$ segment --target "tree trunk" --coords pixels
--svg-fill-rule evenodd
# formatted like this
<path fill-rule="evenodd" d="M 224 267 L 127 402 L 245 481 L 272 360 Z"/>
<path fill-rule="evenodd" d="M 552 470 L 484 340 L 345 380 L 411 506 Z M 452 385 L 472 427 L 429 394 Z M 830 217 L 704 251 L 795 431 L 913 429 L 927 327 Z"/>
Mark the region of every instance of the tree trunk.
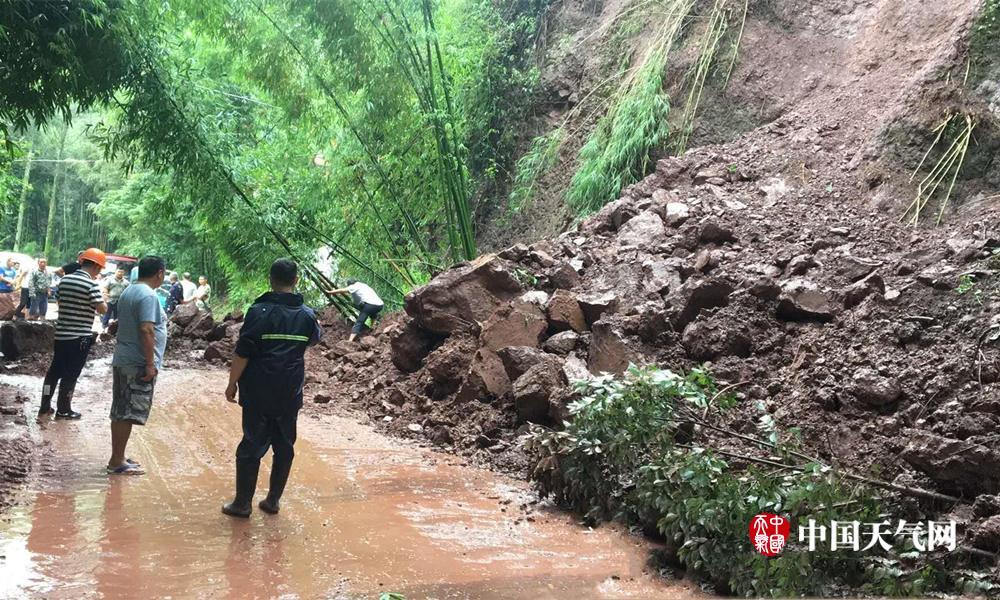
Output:
<path fill-rule="evenodd" d="M 59 162 L 57 165 L 53 180 L 49 205 L 43 255 L 48 258 L 52 252 L 54 244 L 56 217 L 58 206 L 58 197 L 60 181 L 65 178 L 65 163 Z M 69 125 L 65 123 L 60 138 L 60 143 L 58 155 L 58 160 L 62 161 L 64 157 L 65 143 Z"/>
<path fill-rule="evenodd" d="M 19 201 L 18 218 L 15 235 L 14 248 L 14 252 L 19 252 L 22 247 L 24 229 L 24 225 L 28 196 L 28 192 L 33 152 L 29 150 L 25 160 L 25 168 L 22 183 L 22 187 Z"/>

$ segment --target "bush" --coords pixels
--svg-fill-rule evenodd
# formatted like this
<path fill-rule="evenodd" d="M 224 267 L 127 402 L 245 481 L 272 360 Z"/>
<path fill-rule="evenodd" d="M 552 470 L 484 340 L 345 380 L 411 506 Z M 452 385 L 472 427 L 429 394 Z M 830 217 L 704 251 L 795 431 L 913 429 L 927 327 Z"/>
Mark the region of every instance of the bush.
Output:
<path fill-rule="evenodd" d="M 757 459 L 752 448 L 737 445 L 741 439 L 712 439 L 695 423 L 711 408 L 726 412 L 736 404 L 734 397 L 721 394 L 709 374 L 699 369 L 682 376 L 665 369 L 631 367 L 623 378 L 607 376 L 576 384 L 582 399 L 569 406 L 572 419 L 561 432 L 535 426 L 524 444 L 538 459 L 532 474 L 543 494 L 584 513 L 589 520 L 617 519 L 663 537 L 667 553 L 690 572 L 714 584 L 717 591 L 748 595 L 831 594 L 846 587 L 881 594 L 916 594 L 931 589 L 962 589 L 958 579 L 890 553 L 831 552 L 828 547 L 809 552 L 793 533 L 782 555 L 768 559 L 755 552 L 748 539 L 748 527 L 754 515 L 765 512 L 787 515 L 793 522 L 882 521 L 885 517 L 877 495 L 865 486 L 849 483 L 830 467 L 816 462 L 796 464 L 796 432 L 779 430 L 765 413 L 758 426 L 767 434 L 758 444 L 766 449 L 766 458 Z"/>

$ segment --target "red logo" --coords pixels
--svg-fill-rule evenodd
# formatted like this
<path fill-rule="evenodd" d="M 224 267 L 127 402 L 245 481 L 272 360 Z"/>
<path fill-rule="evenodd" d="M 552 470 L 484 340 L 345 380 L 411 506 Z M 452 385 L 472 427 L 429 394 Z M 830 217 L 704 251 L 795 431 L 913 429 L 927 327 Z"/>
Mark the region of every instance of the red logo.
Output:
<path fill-rule="evenodd" d="M 765 556 L 771 557 L 780 554 L 785 546 L 790 533 L 790 520 L 779 515 L 768 513 L 760 513 L 753 517 L 749 526 L 749 537 L 756 551 Z"/>

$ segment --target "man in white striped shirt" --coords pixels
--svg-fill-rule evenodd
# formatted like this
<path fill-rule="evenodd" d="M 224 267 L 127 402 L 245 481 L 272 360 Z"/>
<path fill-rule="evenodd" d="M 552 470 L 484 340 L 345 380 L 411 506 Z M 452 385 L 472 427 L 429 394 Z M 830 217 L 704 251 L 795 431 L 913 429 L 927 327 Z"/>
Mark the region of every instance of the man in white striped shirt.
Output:
<path fill-rule="evenodd" d="M 53 358 L 44 380 L 39 418 L 54 413 L 56 419 L 79 419 L 81 414 L 72 410 L 71 402 L 76 383 L 85 364 L 95 337 L 93 330 L 95 313 L 106 314 L 107 307 L 96 279 L 106 263 L 105 253 L 97 248 L 90 248 L 81 253 L 79 260 L 81 265 L 80 269 L 62 279 L 58 287 L 58 316 L 55 329 L 55 337 Z M 51 400 L 58 387 L 57 407 L 54 411 L 51 405 Z"/>

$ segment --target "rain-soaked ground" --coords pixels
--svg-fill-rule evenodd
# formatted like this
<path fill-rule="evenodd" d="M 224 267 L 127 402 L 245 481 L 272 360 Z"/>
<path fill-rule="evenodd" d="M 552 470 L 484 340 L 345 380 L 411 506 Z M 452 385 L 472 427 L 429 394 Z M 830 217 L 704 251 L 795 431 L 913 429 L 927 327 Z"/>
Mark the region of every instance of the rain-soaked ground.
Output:
<path fill-rule="evenodd" d="M 223 400 L 225 373 L 199 370 L 168 370 L 161 375 L 149 424 L 135 430 L 128 453 L 149 471 L 145 476 L 110 477 L 104 472 L 109 450 L 110 369 L 105 359 L 89 369 L 79 384 L 75 408 L 85 414 L 80 422 L 51 421 L 37 425 L 36 438 L 43 443 L 36 467 L 18 506 L 0 523 L 0 598 L 377 598 L 381 592 L 400 592 L 408 598 L 685 598 L 701 595 L 689 585 L 660 580 L 647 569 L 648 545 L 614 528 L 586 529 L 562 512 L 541 508 L 526 515 L 519 506 L 531 499 L 525 483 L 461 465 L 461 460 L 390 439 L 344 417 L 300 418 L 296 460 L 279 516 L 270 516 L 256 510 L 249 521 L 222 516 L 219 506 L 233 494 L 233 452 L 239 437 L 239 408 Z M 41 381 L 30 377 L 3 377 L 36 397 Z M 258 485 L 258 499 L 266 490 L 269 459 L 265 459 Z"/>

